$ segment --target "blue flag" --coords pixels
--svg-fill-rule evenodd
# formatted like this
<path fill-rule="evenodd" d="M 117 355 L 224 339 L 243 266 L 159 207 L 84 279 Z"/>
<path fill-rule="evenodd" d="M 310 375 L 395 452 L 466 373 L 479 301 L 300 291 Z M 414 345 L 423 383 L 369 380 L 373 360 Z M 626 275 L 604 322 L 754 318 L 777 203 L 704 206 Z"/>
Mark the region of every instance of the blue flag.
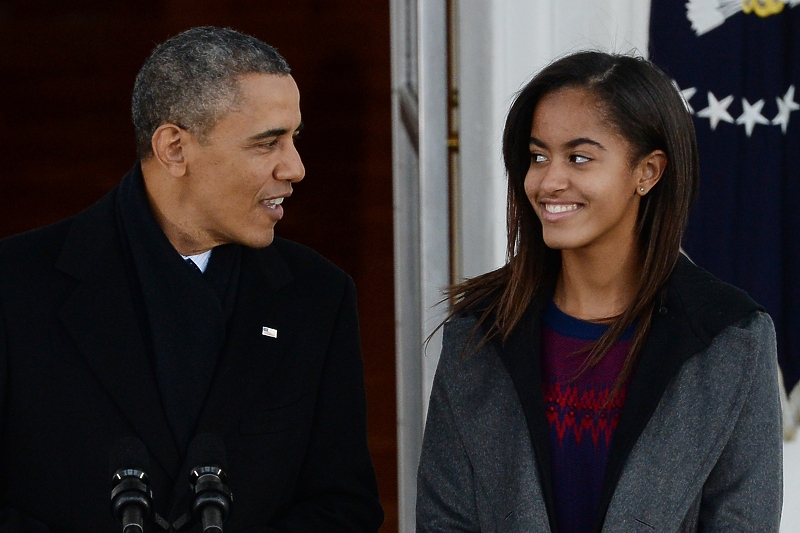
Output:
<path fill-rule="evenodd" d="M 800 378 L 800 0 L 652 0 L 650 58 L 671 76 L 693 115 L 699 147 L 701 180 L 699 197 L 693 207 L 683 246 L 695 263 L 746 291 L 770 313 L 777 330 L 779 359 L 787 388 L 791 390 Z"/>

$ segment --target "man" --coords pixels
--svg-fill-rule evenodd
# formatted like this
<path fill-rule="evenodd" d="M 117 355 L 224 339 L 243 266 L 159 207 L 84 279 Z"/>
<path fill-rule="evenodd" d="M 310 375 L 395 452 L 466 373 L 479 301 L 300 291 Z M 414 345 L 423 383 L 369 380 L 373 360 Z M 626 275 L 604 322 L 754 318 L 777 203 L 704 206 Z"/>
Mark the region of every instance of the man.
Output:
<path fill-rule="evenodd" d="M 4 531 L 112 531 L 119 528 L 109 509 L 111 471 L 128 467 L 124 455 L 109 452 L 126 436 L 141 439 L 147 450 L 154 511 L 171 525 L 187 512 L 190 500 L 189 471 L 205 458 L 186 458 L 195 434 L 211 434 L 223 439 L 227 461 L 227 483 L 235 498 L 225 531 L 312 532 L 375 532 L 383 520 L 366 440 L 365 403 L 353 280 L 308 248 L 274 237 L 274 227 L 284 214 L 282 204 L 305 173 L 293 141 L 301 127 L 298 89 L 283 58 L 274 49 L 256 39 L 231 30 L 205 27 L 187 31 L 156 47 L 136 78 L 132 107 L 140 160 L 115 189 L 85 212 L 49 227 L 0 241 L 0 385 L 2 405 L 0 456 L 0 528 Z"/>

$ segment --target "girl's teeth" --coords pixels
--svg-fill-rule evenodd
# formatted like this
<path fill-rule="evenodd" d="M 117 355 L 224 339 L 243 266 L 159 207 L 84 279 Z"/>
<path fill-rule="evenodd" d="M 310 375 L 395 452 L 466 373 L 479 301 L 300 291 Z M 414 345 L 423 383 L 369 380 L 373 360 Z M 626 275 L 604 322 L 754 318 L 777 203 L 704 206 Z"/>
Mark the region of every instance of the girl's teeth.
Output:
<path fill-rule="evenodd" d="M 571 204 L 567 205 L 559 204 L 545 204 L 545 208 L 547 212 L 554 213 L 559 213 L 574 210 L 578 208 L 577 204 Z"/>

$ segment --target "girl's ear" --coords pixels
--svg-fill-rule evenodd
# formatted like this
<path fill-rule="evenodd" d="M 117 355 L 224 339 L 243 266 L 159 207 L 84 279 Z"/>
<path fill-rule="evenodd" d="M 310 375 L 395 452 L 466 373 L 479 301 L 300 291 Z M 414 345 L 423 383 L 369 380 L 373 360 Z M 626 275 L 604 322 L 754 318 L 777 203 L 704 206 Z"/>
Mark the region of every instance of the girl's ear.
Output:
<path fill-rule="evenodd" d="M 637 176 L 636 193 L 642 196 L 646 195 L 659 181 L 667 165 L 667 157 L 664 151 L 660 150 L 655 150 L 643 158 L 637 164 L 636 172 Z"/>

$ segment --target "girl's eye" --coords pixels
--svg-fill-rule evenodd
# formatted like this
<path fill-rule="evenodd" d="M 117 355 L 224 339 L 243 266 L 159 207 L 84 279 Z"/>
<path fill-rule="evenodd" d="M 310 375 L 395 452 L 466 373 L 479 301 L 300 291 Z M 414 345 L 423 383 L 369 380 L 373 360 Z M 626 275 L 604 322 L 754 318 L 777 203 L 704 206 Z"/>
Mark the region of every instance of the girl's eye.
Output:
<path fill-rule="evenodd" d="M 544 155 L 537 153 L 532 153 L 531 155 L 531 159 L 532 163 L 541 163 L 546 161 L 546 157 Z"/>
<path fill-rule="evenodd" d="M 580 164 L 589 162 L 591 159 L 585 156 L 579 155 L 572 155 L 570 158 L 573 163 L 577 163 Z"/>

